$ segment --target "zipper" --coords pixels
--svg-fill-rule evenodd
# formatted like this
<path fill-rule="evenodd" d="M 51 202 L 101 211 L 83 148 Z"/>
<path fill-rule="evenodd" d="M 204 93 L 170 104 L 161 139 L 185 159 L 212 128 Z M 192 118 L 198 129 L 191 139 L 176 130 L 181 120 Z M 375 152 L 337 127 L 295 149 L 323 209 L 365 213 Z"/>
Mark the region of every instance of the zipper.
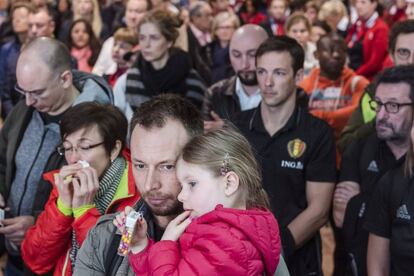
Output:
<path fill-rule="evenodd" d="M 44 143 L 45 137 L 48 131 L 47 127 L 42 136 L 41 143 L 39 147 L 33 162 L 32 163 L 30 168 L 26 176 L 23 193 L 19 203 L 18 208 L 16 215 L 17 216 L 21 215 L 20 214 L 21 208 L 25 194 L 26 194 L 28 182 L 28 179 L 36 161 L 40 153 L 42 147 Z"/>

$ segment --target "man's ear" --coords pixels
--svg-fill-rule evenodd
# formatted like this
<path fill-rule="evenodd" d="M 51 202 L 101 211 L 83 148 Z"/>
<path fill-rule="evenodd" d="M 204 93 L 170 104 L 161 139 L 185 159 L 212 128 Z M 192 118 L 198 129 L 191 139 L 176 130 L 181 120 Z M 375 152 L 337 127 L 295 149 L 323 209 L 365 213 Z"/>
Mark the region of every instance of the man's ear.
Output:
<path fill-rule="evenodd" d="M 67 70 L 63 72 L 60 77 L 60 80 L 62 84 L 62 87 L 66 89 L 70 87 L 72 85 L 73 81 L 73 76 L 70 70 Z"/>
<path fill-rule="evenodd" d="M 303 69 L 299 69 L 296 74 L 295 77 L 296 86 L 297 84 L 298 86 L 303 79 L 304 75 L 304 71 Z"/>
<path fill-rule="evenodd" d="M 231 171 L 227 173 L 226 174 L 224 178 L 225 184 L 225 189 L 224 191 L 226 196 L 229 197 L 236 193 L 239 187 L 239 178 L 237 174 L 235 172 Z"/>

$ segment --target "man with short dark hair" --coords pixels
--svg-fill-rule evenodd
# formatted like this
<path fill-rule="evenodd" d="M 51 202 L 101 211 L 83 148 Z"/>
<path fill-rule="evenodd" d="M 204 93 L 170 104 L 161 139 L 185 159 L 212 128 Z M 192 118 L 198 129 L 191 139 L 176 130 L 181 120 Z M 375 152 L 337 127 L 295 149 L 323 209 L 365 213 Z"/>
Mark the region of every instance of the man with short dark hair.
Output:
<path fill-rule="evenodd" d="M 367 275 L 366 261 L 367 255 L 368 232 L 362 228 L 366 218 L 365 210 L 367 210 L 370 200 L 380 178 L 389 170 L 402 163 L 409 148 L 410 134 L 412 123 L 412 111 L 414 82 L 412 78 L 414 71 L 414 66 L 408 67 L 397 67 L 386 70 L 379 78 L 374 87 L 375 97 L 369 104 L 376 114 L 375 124 L 376 132 L 351 144 L 343 154 L 339 180 L 335 190 L 333 205 L 333 215 L 336 226 L 342 229 L 345 249 L 348 256 L 347 267 L 349 271 L 356 270 L 358 275 Z"/>
<path fill-rule="evenodd" d="M 18 249 L 29 227 L 34 224 L 34 219 L 43 209 L 52 187 L 47 183 L 41 181 L 43 172 L 59 168 L 63 165 L 64 159 L 56 152 L 56 148 L 61 142 L 59 128 L 59 121 L 64 112 L 73 105 L 87 101 L 96 101 L 102 103 L 113 103 L 113 96 L 110 88 L 103 79 L 87 74 L 71 70 L 71 60 L 69 51 L 65 45 L 51 38 L 42 37 L 34 40 L 25 47 L 18 58 L 16 73 L 17 81 L 16 90 L 24 95 L 25 99 L 19 102 L 12 110 L 6 120 L 0 134 L 0 205 L 4 208 L 6 203 L 10 210 L 9 217 L 1 221 L 0 234 L 4 234 L 8 255 L 8 263 L 6 269 L 10 274 L 14 271 L 23 271 L 23 264 Z"/>
<path fill-rule="evenodd" d="M 301 46 L 293 39 L 283 36 L 268 38 L 258 49 L 256 53 L 256 73 L 262 97 L 262 102 L 257 108 L 242 112 L 238 118 L 238 125 L 253 147 L 262 166 L 263 186 L 269 194 L 272 210 L 280 225 L 282 242 L 285 258 L 291 275 L 322 275 L 319 229 L 327 222 L 336 175 L 335 160 L 335 145 L 332 131 L 325 122 L 311 115 L 304 109 L 297 105 L 296 98 L 296 85 L 301 81 L 303 74 L 304 52 Z"/>
<path fill-rule="evenodd" d="M 412 153 L 413 129 L 412 124 L 413 120 L 414 86 L 413 76 L 414 72 L 414 65 L 397 66 L 386 70 L 378 80 L 378 84 L 375 91 L 375 101 L 373 107 L 377 114 L 376 119 L 376 127 L 378 138 L 385 140 L 388 147 L 397 161 L 398 166 L 387 172 L 376 184 L 375 190 L 371 190 L 368 208 L 365 216 L 362 221 L 364 229 L 363 233 L 369 232 L 367 252 L 367 270 L 370 275 L 410 275 L 413 270 L 412 253 L 413 239 L 412 200 L 413 196 L 412 191 Z M 361 182 L 361 196 L 363 193 L 363 187 Z M 404 164 L 404 159 L 409 162 Z M 351 205 L 352 198 L 348 205 Z"/>
<path fill-rule="evenodd" d="M 28 40 L 32 40 L 37 37 L 43 36 L 50 37 L 54 36 L 55 27 L 55 23 L 51 9 L 42 8 L 44 9 L 35 9 L 29 13 L 28 22 L 29 27 L 28 32 Z"/>
<path fill-rule="evenodd" d="M 168 223 L 182 211 L 182 206 L 177 197 L 181 188 L 176 176 L 175 163 L 184 145 L 193 137 L 202 133 L 203 127 L 201 115 L 193 105 L 183 98 L 175 95 L 164 94 L 153 98 L 139 106 L 131 122 L 131 156 L 133 167 L 133 173 L 136 185 L 141 195 L 141 199 L 136 206 L 136 210 L 142 211 L 149 226 L 148 235 L 156 240 L 160 239 Z M 114 214 L 102 217 L 91 231 L 82 246 L 77 258 L 74 275 L 128 275 L 133 272 L 128 263 L 128 258 L 121 258 L 117 253 L 120 237 L 116 232 L 117 228 L 112 223 Z"/>

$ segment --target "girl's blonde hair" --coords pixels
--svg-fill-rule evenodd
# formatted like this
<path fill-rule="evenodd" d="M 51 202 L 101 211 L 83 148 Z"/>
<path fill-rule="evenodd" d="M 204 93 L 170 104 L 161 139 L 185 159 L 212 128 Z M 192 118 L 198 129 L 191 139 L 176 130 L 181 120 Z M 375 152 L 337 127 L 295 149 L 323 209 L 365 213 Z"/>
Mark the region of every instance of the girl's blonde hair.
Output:
<path fill-rule="evenodd" d="M 100 13 L 98 0 L 89 0 L 92 2 L 93 8 L 92 21 L 88 23 L 90 23 L 92 27 L 94 33 L 97 38 L 99 39 L 101 34 L 102 28 L 102 19 Z M 75 21 L 79 19 L 81 19 L 81 15 L 79 14 L 77 4 L 79 0 L 74 0 L 73 3 L 73 20 Z"/>
<path fill-rule="evenodd" d="M 229 171 L 236 173 L 239 178 L 239 188 L 241 191 L 239 199 L 245 200 L 247 209 L 258 208 L 265 208 L 269 209 L 269 200 L 267 194 L 262 187 L 261 175 L 259 166 L 255 158 L 251 147 L 243 135 L 238 132 L 234 126 L 228 123 L 221 129 L 211 131 L 203 135 L 197 136 L 190 141 L 184 148 L 180 158 L 189 163 L 199 165 L 209 170 L 217 177 L 223 175 Z"/>
<path fill-rule="evenodd" d="M 233 13 L 229 12 L 220 12 L 213 18 L 212 25 L 212 32 L 213 38 L 214 40 L 218 40 L 217 35 L 216 37 L 215 33 L 217 30 L 220 23 L 228 20 L 231 19 L 235 30 L 240 27 L 240 21 L 238 17 Z"/>
<path fill-rule="evenodd" d="M 326 19 L 330 17 L 330 16 L 341 17 L 347 16 L 347 11 L 345 5 L 339 0 L 330 0 L 324 3 L 323 3 L 319 11 L 318 15 L 318 19 L 322 21 L 328 20 Z"/>

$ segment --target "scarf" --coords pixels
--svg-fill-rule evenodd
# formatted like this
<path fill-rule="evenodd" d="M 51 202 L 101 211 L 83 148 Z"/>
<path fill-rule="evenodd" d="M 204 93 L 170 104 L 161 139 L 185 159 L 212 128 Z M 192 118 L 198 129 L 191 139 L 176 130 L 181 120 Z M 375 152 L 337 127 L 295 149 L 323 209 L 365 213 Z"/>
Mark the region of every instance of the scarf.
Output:
<path fill-rule="evenodd" d="M 163 93 L 173 93 L 180 94 L 184 96 L 187 90 L 186 82 L 185 81 L 191 68 L 189 55 L 182 50 L 173 48 L 171 49 L 169 58 L 165 66 L 159 70 L 155 70 L 150 62 L 145 61 L 141 54 L 138 58 L 134 66 L 128 71 L 127 76 L 126 96 L 131 95 L 137 95 L 150 98 Z M 129 103 L 133 106 L 135 104 Z"/>
<path fill-rule="evenodd" d="M 95 205 L 101 215 L 104 215 L 112 200 L 120 183 L 123 174 L 126 166 L 126 162 L 123 157 L 119 157 L 114 160 L 110 166 L 105 172 L 99 183 L 99 188 L 94 200 Z M 76 232 L 72 229 L 72 247 L 70 253 L 69 252 L 72 267 L 72 271 L 74 271 L 74 267 L 78 250 L 80 248 L 77 242 L 76 236 Z"/>

